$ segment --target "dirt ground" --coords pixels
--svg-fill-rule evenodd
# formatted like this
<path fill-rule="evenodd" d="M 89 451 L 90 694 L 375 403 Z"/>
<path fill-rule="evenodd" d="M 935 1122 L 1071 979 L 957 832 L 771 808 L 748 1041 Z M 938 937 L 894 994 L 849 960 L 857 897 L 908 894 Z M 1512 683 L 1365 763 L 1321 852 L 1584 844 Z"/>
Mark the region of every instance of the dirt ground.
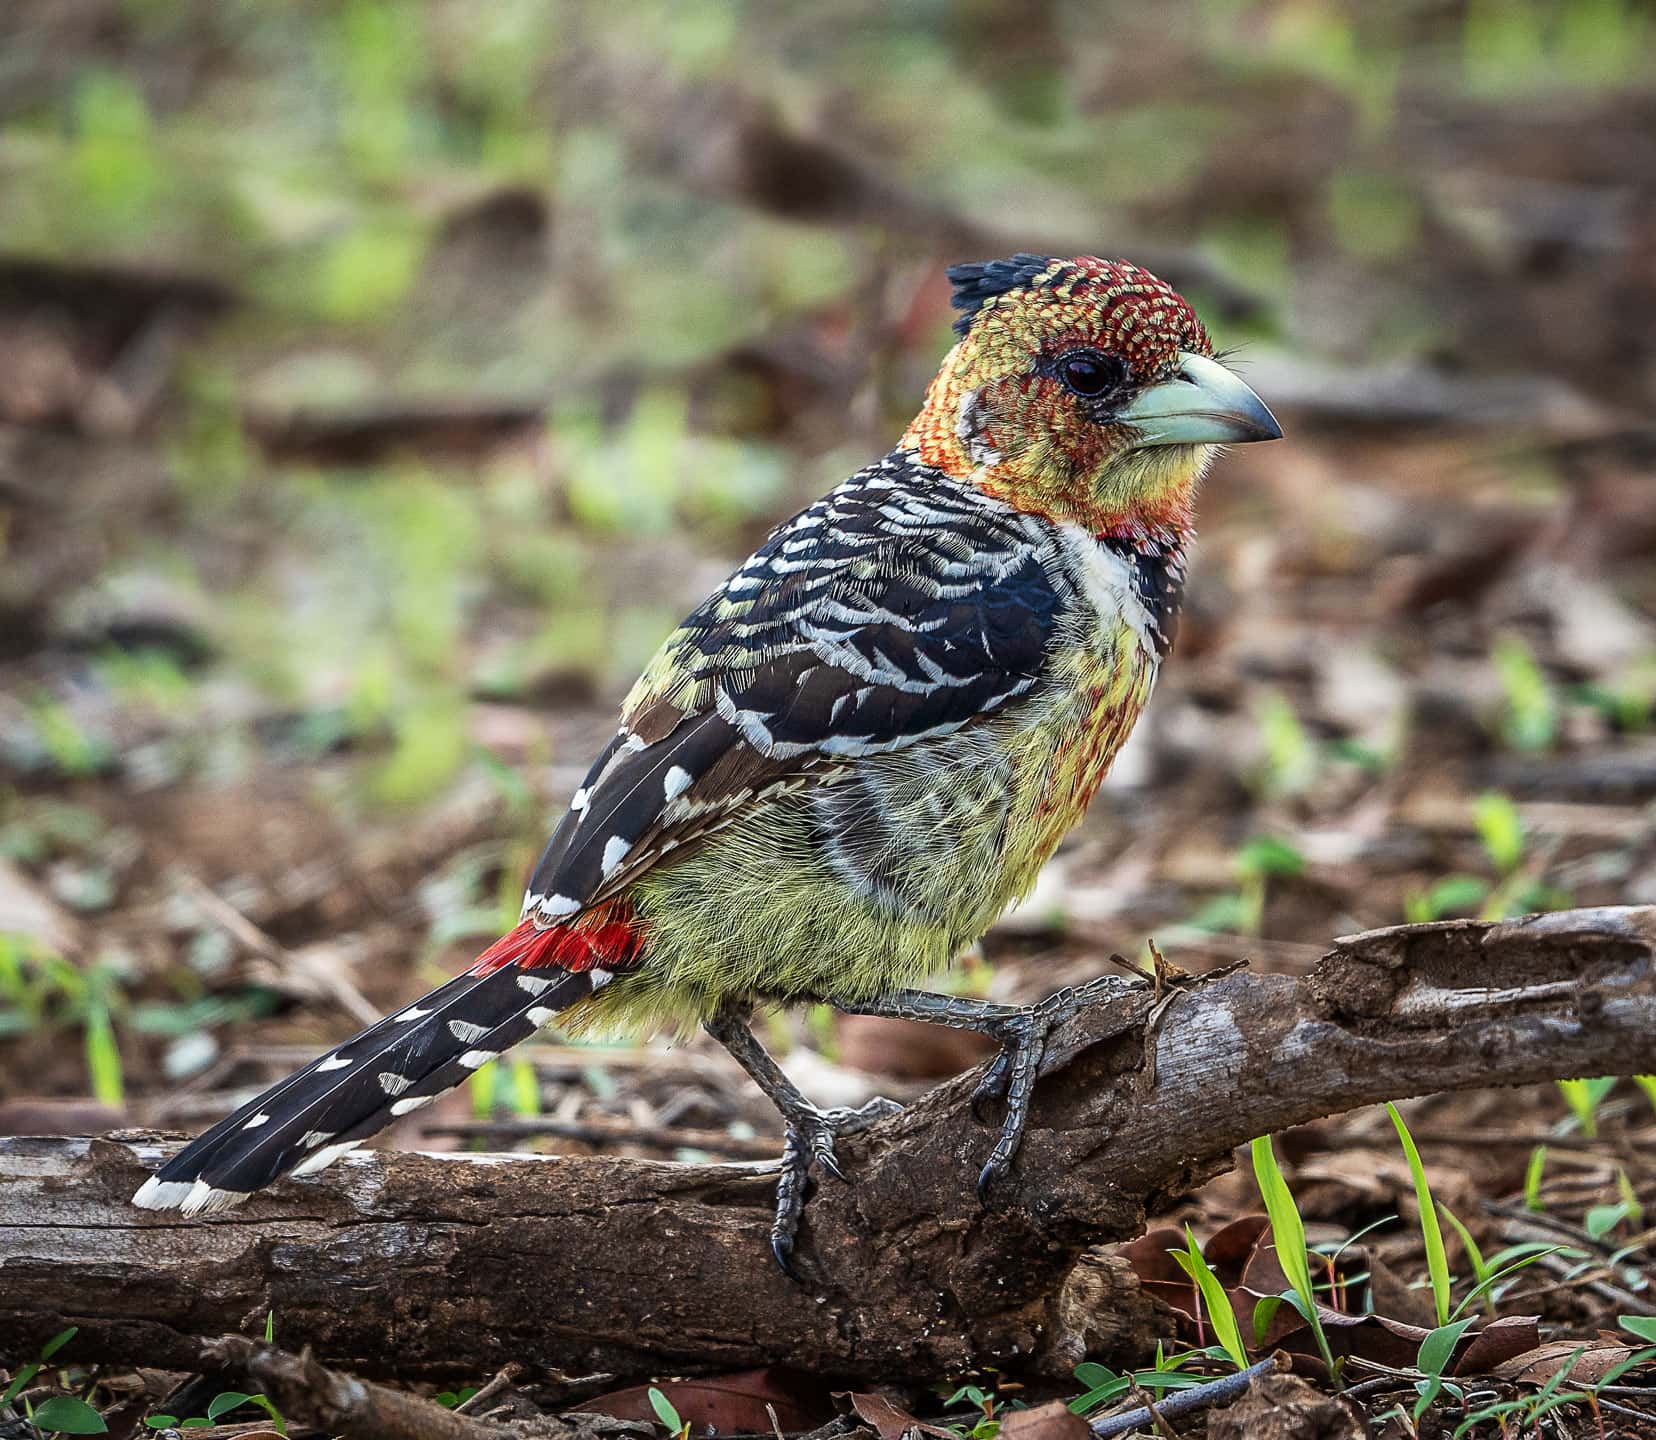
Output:
<path fill-rule="evenodd" d="M 1129 255 L 1185 289 L 1288 434 L 1226 457 L 1202 496 L 1200 543 L 1175 654 L 1126 754 L 1037 889 L 943 984 L 1024 999 L 1095 973 L 1108 955 L 1303 973 L 1337 935 L 1409 921 L 1656 900 L 1656 19 L 1636 3 L 1356 5 L 1317 0 L 1151 7 L 951 3 L 934 7 L 643 5 L 627 23 L 590 5 L 182 4 L 17 0 L 0 21 L 0 794 L 0 1134 L 199 1129 L 283 1072 L 461 966 L 515 917 L 524 874 L 659 637 L 777 521 L 892 443 L 948 341 L 946 263 L 1028 249 Z M 1652 1256 L 1656 1080 L 1420 1098 L 1402 1106 L 1434 1191 L 1482 1254 L 1530 1258 L 1487 1302 L 1491 1317 L 1539 1316 L 1531 1341 L 1412 1421 L 1417 1342 L 1355 1341 L 1357 1397 L 1318 1419 L 1182 1420 L 1194 1433 L 1448 1435 L 1477 1408 L 1515 1403 L 1470 1434 L 1656 1435 L 1648 1368 L 1540 1416 L 1530 1412 L 1576 1346 L 1575 1394 L 1652 1333 Z M 386 1145 L 762 1159 L 777 1143 L 774 1113 L 707 1045 L 576 1046 L 551 1038 L 389 1131 Z M 1276 1140 L 1313 1247 L 1350 1249 L 1328 1272 L 1350 1312 L 1433 1328 L 1416 1190 L 1384 1111 L 1334 1117 Z M 918 1091 L 982 1057 L 960 1036 L 815 1011 L 773 1018 L 763 1032 L 807 1091 L 833 1104 Z M 1166 1252 L 1189 1224 L 1247 1285 L 1262 1204 L 1246 1163 L 1157 1219 L 1177 1232 L 1125 1249 L 1148 1287 L 1186 1312 L 1137 1357 L 1213 1343 Z M 885 1440 L 919 1414 L 987 1440 L 1015 1402 L 1050 1398 L 993 1376 L 945 1376 L 898 1421 L 857 1412 Z M 199 1380 L 101 1376 L 94 1400 L 127 1416 L 204 1414 Z M 836 1409 L 804 1380 L 735 1386 L 810 1430 Z M 1457 1226 L 1446 1237 L 1459 1297 L 1475 1269 Z M 666 1385 L 691 1423 L 704 1400 Z M 634 1394 L 611 1413 L 655 1423 Z"/>

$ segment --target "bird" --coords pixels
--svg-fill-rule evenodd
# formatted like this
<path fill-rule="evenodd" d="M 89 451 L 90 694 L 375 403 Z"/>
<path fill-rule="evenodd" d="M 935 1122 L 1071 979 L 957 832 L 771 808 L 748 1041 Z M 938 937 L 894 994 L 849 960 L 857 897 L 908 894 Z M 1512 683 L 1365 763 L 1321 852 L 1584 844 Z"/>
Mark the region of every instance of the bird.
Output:
<path fill-rule="evenodd" d="M 1056 1025 L 1126 983 L 1106 976 L 1021 1006 L 923 990 L 1032 886 L 1044 862 L 1078 822 L 1140 714 L 1174 641 L 1200 484 L 1222 447 L 1282 437 L 1266 403 L 1220 358 L 1193 307 L 1167 283 L 1126 260 L 1025 254 L 948 267 L 956 337 L 897 446 L 783 523 L 665 640 L 622 705 L 620 722 L 558 821 L 528 883 L 519 921 L 460 974 L 272 1086 L 173 1155 L 133 1196 L 137 1206 L 194 1215 L 229 1207 L 287 1174 L 313 1173 L 554 1021 L 567 1032 L 712 1034 L 781 1112 L 784 1136 L 769 1245 L 788 1270 L 818 1172 L 843 1178 L 835 1141 L 868 1128 L 898 1108 L 881 1097 L 855 1108 L 814 1106 L 767 1054 L 749 1025 L 755 1006 L 808 1002 L 977 1030 L 1001 1047 L 978 1082 L 973 1107 L 1005 1106 L 978 1180 L 986 1201 L 1014 1165 L 1046 1041 Z"/>

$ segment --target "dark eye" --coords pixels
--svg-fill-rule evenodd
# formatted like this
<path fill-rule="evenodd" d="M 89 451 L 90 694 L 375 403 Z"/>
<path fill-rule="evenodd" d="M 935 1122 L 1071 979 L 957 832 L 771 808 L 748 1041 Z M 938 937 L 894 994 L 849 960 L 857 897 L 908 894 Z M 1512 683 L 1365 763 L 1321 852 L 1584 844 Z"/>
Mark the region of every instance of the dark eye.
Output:
<path fill-rule="evenodd" d="M 1117 357 L 1093 351 L 1076 351 L 1061 357 L 1057 365 L 1057 374 L 1067 388 L 1077 395 L 1086 398 L 1096 398 L 1115 388 L 1125 377 L 1125 367 Z"/>

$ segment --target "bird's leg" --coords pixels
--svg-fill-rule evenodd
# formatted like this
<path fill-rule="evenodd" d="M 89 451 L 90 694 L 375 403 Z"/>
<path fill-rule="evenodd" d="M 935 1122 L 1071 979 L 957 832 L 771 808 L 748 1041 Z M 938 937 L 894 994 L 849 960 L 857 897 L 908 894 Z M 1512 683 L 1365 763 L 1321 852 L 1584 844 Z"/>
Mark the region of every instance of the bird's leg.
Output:
<path fill-rule="evenodd" d="M 902 1108 L 894 1102 L 879 1096 L 859 1107 L 822 1109 L 816 1106 L 786 1077 L 749 1028 L 746 1009 L 728 1008 L 718 1011 L 705 1027 L 731 1054 L 782 1114 L 785 1130 L 775 1214 L 771 1231 L 771 1249 L 781 1267 L 792 1275 L 791 1258 L 798 1226 L 809 1192 L 811 1169 L 816 1166 L 843 1180 L 835 1153 L 835 1139 L 866 1129 Z"/>
<path fill-rule="evenodd" d="M 1000 1042 L 1002 1049 L 978 1082 L 971 1100 L 973 1114 L 981 1120 L 985 1102 L 1004 1098 L 1006 1112 L 999 1136 L 978 1178 L 978 1194 L 985 1201 L 998 1181 L 1007 1173 L 1022 1140 L 1031 1096 L 1051 1032 L 1058 1025 L 1089 1006 L 1119 996 L 1129 983 L 1115 976 L 1100 976 L 1082 985 L 1063 989 L 1034 1004 L 1018 1006 L 912 990 L 895 991 L 868 1001 L 848 1002 L 833 999 L 835 1007 L 846 1012 L 935 1023 L 985 1034 Z"/>

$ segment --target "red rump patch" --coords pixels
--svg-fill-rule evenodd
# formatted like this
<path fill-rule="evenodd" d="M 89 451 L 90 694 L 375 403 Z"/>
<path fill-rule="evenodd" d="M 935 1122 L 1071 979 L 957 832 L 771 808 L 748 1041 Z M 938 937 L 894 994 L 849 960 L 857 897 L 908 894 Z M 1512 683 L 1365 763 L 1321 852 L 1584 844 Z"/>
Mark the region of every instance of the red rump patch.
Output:
<path fill-rule="evenodd" d="M 628 913 L 609 911 L 582 918 L 587 923 L 539 928 L 527 918 L 481 954 L 467 972 L 483 976 L 512 963 L 524 968 L 556 968 L 580 973 L 596 968 L 624 971 L 636 965 L 643 948 L 643 935 Z"/>

